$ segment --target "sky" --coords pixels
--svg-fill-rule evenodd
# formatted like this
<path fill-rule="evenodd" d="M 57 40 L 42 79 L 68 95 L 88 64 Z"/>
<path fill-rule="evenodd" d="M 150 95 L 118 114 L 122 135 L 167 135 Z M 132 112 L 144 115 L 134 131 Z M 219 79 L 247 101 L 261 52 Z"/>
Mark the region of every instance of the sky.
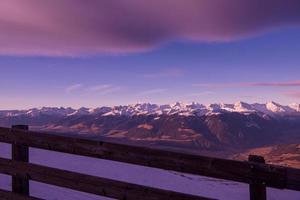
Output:
<path fill-rule="evenodd" d="M 300 103 L 300 0 L 251 0 L 215 0 L 167 0 L 163 1 L 129 0 L 123 2 L 115 0 L 107 1 L 85 0 L 46 0 L 42 2 L 38 0 L 1 0 L 0 8 L 0 109 L 22 109 L 34 107 L 49 106 L 93 107 L 131 104 L 145 102 L 164 104 L 178 102 L 197 102 L 206 104 L 219 102 L 230 103 L 241 101 L 252 103 L 273 101 L 283 104 Z"/>

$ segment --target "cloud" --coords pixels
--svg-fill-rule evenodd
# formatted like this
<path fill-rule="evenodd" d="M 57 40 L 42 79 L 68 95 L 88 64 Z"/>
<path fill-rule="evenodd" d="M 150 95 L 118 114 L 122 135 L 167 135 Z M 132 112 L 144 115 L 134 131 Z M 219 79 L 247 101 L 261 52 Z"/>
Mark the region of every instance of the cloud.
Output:
<path fill-rule="evenodd" d="M 153 0 L 149 1 L 143 0 L 128 0 L 124 1 L 112 0 L 107 1 L 89 0 L 1 0 L 0 5 L 0 55 L 35 55 L 58 56 L 70 56 L 86 54 L 111 53 L 124 53 L 144 51 L 157 47 L 165 43 L 176 40 L 190 40 L 202 42 L 221 42 L 234 40 L 252 36 L 280 27 L 287 26 L 300 25 L 300 0 L 294 0 L 177 0 Z"/>
<path fill-rule="evenodd" d="M 108 88 L 99 92 L 96 93 L 102 95 L 103 95 L 111 93 L 116 92 L 121 90 L 121 87 L 112 87 Z"/>
<path fill-rule="evenodd" d="M 74 84 L 72 85 L 71 85 L 65 88 L 65 92 L 68 93 L 73 93 L 73 92 L 78 90 L 82 88 L 84 86 L 81 84 Z"/>
<path fill-rule="evenodd" d="M 300 80 L 295 80 L 297 81 L 278 82 L 256 82 L 232 83 L 205 83 L 193 84 L 194 87 L 213 88 L 221 88 L 240 87 L 299 87 L 300 85 Z"/>
<path fill-rule="evenodd" d="M 298 81 L 282 82 L 265 82 L 257 83 L 253 83 L 252 86 L 259 86 L 274 87 L 295 87 L 300 86 L 300 80 L 296 80 Z"/>
<path fill-rule="evenodd" d="M 167 89 L 158 88 L 158 89 L 147 90 L 140 93 L 140 95 L 148 95 L 159 94 L 163 93 L 167 91 Z"/>
<path fill-rule="evenodd" d="M 79 91 L 79 90 L 83 92 L 87 92 L 91 94 L 91 93 L 100 95 L 104 95 L 107 94 L 121 90 L 121 87 L 116 86 L 108 84 L 97 85 L 86 87 L 85 87 L 81 84 L 75 84 L 70 86 L 69 86 L 65 89 L 66 93 L 73 93 L 75 91 Z"/>
<path fill-rule="evenodd" d="M 90 93 L 95 93 L 93 94 L 103 95 L 115 92 L 121 90 L 121 87 L 116 86 L 109 84 L 104 84 L 100 85 L 97 85 L 91 86 L 85 89 Z"/>
<path fill-rule="evenodd" d="M 300 91 L 287 91 L 283 93 L 285 94 L 284 95 L 294 98 L 299 98 L 300 100 Z"/>
<path fill-rule="evenodd" d="M 90 86 L 91 87 L 87 88 L 87 91 L 93 92 L 104 91 L 113 87 L 112 85 L 106 84 L 102 84 L 104 85 L 100 85 Z"/>
<path fill-rule="evenodd" d="M 229 87 L 233 87 L 240 86 L 240 84 L 236 83 L 227 83 L 223 84 L 217 83 L 198 83 L 191 85 L 194 87 L 211 88 L 218 88 Z"/>

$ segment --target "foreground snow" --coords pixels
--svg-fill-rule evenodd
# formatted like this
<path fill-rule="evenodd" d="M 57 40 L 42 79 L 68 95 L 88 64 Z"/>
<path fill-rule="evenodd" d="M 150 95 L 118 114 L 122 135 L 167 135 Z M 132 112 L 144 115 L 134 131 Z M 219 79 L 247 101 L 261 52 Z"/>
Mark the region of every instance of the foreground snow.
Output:
<path fill-rule="evenodd" d="M 245 200 L 249 199 L 248 185 L 239 183 L 198 176 L 191 175 L 168 171 L 133 165 L 110 161 L 66 154 L 31 148 L 30 151 L 30 162 L 57 168 L 62 169 L 113 179 L 155 187 L 186 193 L 227 200 Z M 99 197 L 94 195 L 79 192 L 54 186 L 52 186 L 32 181 L 30 184 L 30 191 L 31 195 L 41 198 L 49 200 L 63 199 L 66 200 L 105 200 L 110 198 Z M 268 200 L 279 200 L 283 199 L 296 200 L 300 199 L 300 192 L 284 190 L 268 189 Z M 11 186 L 11 181 L 9 176 L 4 175 L 0 175 L 0 188 L 10 190 Z M 0 157 L 11 158 L 10 145 L 0 143 Z"/>

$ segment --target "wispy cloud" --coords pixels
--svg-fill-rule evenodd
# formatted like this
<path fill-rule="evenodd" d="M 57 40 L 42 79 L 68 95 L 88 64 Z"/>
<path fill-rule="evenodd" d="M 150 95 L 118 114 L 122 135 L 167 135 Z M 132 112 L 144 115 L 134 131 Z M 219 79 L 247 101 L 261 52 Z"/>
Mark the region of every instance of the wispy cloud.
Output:
<path fill-rule="evenodd" d="M 230 83 L 205 83 L 193 84 L 194 87 L 213 88 L 221 88 L 240 87 L 299 87 L 300 85 L 300 80 L 295 80 L 297 81 L 276 82 L 248 82 Z"/>
<path fill-rule="evenodd" d="M 300 86 L 300 80 L 296 80 L 296 81 L 278 82 L 264 82 L 252 83 L 252 86 L 259 86 L 274 87 L 295 87 Z"/>
<path fill-rule="evenodd" d="M 159 94 L 163 93 L 167 91 L 167 89 L 160 88 L 156 88 L 158 89 L 147 90 L 140 93 L 139 95 L 146 95 Z"/>
<path fill-rule="evenodd" d="M 121 90 L 121 87 L 115 86 L 111 86 L 113 87 L 110 87 L 104 90 L 98 92 L 97 94 L 103 95 L 111 93 L 116 92 Z"/>
<path fill-rule="evenodd" d="M 89 91 L 94 92 L 106 90 L 114 86 L 110 85 L 111 84 L 103 84 L 101 85 L 97 85 L 88 87 L 86 90 Z"/>
<path fill-rule="evenodd" d="M 300 91 L 287 91 L 283 93 L 285 94 L 284 95 L 295 98 L 299 98 L 300 100 Z"/>
<path fill-rule="evenodd" d="M 183 75 L 183 70 L 175 68 L 171 68 L 173 69 L 166 69 L 164 70 L 151 73 L 143 74 L 143 77 L 148 78 L 159 78 L 174 77 L 178 77 Z"/>
<path fill-rule="evenodd" d="M 69 86 L 65 89 L 66 93 L 70 94 L 76 91 L 86 92 L 90 94 L 94 94 L 103 95 L 107 94 L 121 90 L 121 87 L 112 85 L 110 84 L 105 84 L 89 86 L 85 86 L 82 84 L 74 84 Z"/>
<path fill-rule="evenodd" d="M 71 93 L 80 89 L 84 87 L 83 86 L 82 84 L 75 84 L 71 85 L 65 88 L 65 92 L 67 93 Z"/>
<path fill-rule="evenodd" d="M 110 84 L 99 84 L 101 85 L 96 85 L 87 87 L 86 90 L 87 91 L 90 93 L 98 94 L 99 95 L 103 95 L 115 92 L 121 90 L 121 87 L 112 85 Z"/>

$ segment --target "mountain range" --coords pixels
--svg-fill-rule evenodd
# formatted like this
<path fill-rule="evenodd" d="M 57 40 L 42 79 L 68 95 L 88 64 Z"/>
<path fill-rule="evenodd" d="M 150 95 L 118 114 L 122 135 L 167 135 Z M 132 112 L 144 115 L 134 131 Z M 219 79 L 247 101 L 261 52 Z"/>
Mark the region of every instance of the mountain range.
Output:
<path fill-rule="evenodd" d="M 91 108 L 78 108 L 80 109 L 49 107 L 36 108 L 25 110 L 4 110 L 0 111 L 0 126 L 10 127 L 15 124 L 26 124 L 30 125 L 30 129 L 65 134 L 79 135 L 83 137 L 88 137 L 96 139 L 102 138 L 140 145 L 198 153 L 203 153 L 224 156 L 239 154 L 245 151 L 250 152 L 250 149 L 278 145 L 287 145 L 300 143 L 300 104 L 282 105 L 274 102 L 270 102 L 265 104 L 238 102 L 234 104 L 211 104 L 205 105 L 198 103 L 193 103 L 187 104 L 179 103 L 160 105 L 147 103 L 122 106 Z"/>
<path fill-rule="evenodd" d="M 172 115 L 176 114 L 186 116 L 199 116 L 213 114 L 219 114 L 227 112 L 234 112 L 246 114 L 255 113 L 259 114 L 274 115 L 300 114 L 300 104 L 281 105 L 275 102 L 269 102 L 265 104 L 253 103 L 255 104 L 250 104 L 243 102 L 238 102 L 234 104 L 226 104 L 222 103 L 218 104 L 210 104 L 206 105 L 194 102 L 189 104 L 179 103 L 181 102 L 177 102 L 173 104 L 166 104 L 162 105 L 146 103 L 121 106 L 105 107 L 91 108 L 87 108 L 83 107 L 78 109 L 60 107 L 48 107 L 36 108 L 25 110 L 4 110 L 0 111 L 0 116 L 3 117 L 8 116 L 12 117 L 17 116 L 29 116 L 34 117 L 40 115 L 56 115 L 61 116 L 84 115 L 94 115 L 101 114 L 102 116 L 117 115 L 133 116 L 136 115 Z"/>

